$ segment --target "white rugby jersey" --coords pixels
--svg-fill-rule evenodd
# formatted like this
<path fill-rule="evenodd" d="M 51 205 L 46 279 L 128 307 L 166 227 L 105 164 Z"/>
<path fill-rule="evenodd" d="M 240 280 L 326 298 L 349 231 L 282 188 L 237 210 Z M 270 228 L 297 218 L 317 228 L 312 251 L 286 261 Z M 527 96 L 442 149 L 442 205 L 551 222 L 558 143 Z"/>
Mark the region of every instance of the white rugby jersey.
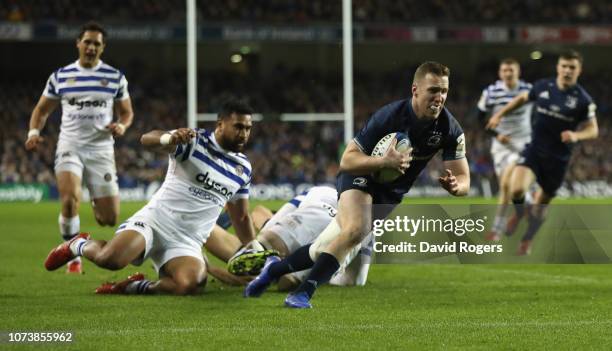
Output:
<path fill-rule="evenodd" d="M 317 215 L 308 218 L 316 218 L 328 223 L 336 215 L 338 204 L 338 195 L 336 189 L 328 186 L 316 186 L 296 196 L 280 208 L 269 221 L 268 223 L 272 224 L 275 223 L 282 218 L 297 213 L 312 213 Z"/>
<path fill-rule="evenodd" d="M 128 83 L 122 72 L 100 61 L 96 66 L 90 69 L 82 67 L 77 61 L 59 69 L 51 74 L 43 92 L 44 96 L 51 99 L 61 99 L 62 109 L 62 117 L 58 145 L 58 149 L 68 149 L 105 150 L 112 149 L 114 142 L 112 135 L 105 127 L 113 121 L 113 104 L 115 100 L 121 100 L 129 98 Z"/>
<path fill-rule="evenodd" d="M 338 194 L 336 189 L 326 186 L 316 186 L 309 189 L 305 195 L 299 200 L 300 202 L 298 205 L 299 208 L 314 206 L 319 206 L 322 204 L 326 205 L 335 210 L 337 210 L 338 204 Z"/>
<path fill-rule="evenodd" d="M 204 129 L 196 129 L 196 137 L 186 144 L 178 145 L 175 151 L 169 155 L 169 163 L 165 180 L 158 191 L 154 195 L 149 204 L 153 206 L 160 205 L 178 214 L 184 222 L 175 224 L 183 233 L 203 242 L 208 236 L 227 201 L 234 201 L 241 198 L 248 199 L 252 167 L 245 155 L 225 150 L 215 140 L 214 134 Z"/>
<path fill-rule="evenodd" d="M 521 93 L 531 91 L 532 85 L 520 79 L 515 89 L 509 89 L 503 81 L 498 80 L 493 84 L 489 85 L 483 92 L 478 103 L 479 110 L 486 113 L 493 114 L 502 108 L 515 97 Z M 531 116 L 532 104 L 528 103 L 505 115 L 496 129 L 497 133 L 508 135 L 513 138 L 525 138 L 531 136 Z"/>

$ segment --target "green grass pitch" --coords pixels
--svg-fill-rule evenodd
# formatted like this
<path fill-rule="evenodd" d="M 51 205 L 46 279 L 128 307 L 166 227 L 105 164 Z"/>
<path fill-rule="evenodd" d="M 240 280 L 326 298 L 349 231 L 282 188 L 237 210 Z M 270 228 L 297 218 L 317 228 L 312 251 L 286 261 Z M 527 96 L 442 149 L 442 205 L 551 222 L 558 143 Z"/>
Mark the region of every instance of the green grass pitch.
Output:
<path fill-rule="evenodd" d="M 458 349 L 481 350 L 501 349 L 516 350 L 541 350 L 609 349 L 612 344 L 612 274 L 609 265 L 373 265 L 367 286 L 352 288 L 323 287 L 315 294 L 313 310 L 291 310 L 281 307 L 286 294 L 273 291 L 258 299 L 243 299 L 241 288 L 225 286 L 210 280 L 204 295 L 185 297 L 161 296 L 97 296 L 92 292 L 103 281 L 122 279 L 137 270 L 153 275 L 150 263 L 116 272 L 104 271 L 85 261 L 85 275 L 68 277 L 62 270 L 50 273 L 44 270 L 43 261 L 49 250 L 59 242 L 57 223 L 58 203 L 1 203 L 0 208 L 0 333 L 23 331 L 72 331 L 75 340 L 68 344 L 9 344 L 4 335 L 0 350 L 32 349 L 113 350 L 252 350 L 321 349 L 348 350 L 365 349 L 388 350 Z M 83 205 L 81 212 L 82 231 L 90 231 L 98 238 L 110 238 L 115 229 L 97 227 L 89 206 Z M 135 212 L 142 204 L 122 203 L 122 220 Z M 438 199 L 421 202 L 437 203 Z M 586 201 L 574 200 L 577 205 Z"/>

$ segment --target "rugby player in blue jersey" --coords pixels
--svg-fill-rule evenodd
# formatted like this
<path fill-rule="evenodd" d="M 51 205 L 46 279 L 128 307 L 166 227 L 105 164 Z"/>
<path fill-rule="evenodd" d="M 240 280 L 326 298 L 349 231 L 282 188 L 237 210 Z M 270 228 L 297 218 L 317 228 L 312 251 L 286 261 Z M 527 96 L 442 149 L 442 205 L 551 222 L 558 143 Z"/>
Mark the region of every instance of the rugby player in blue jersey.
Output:
<path fill-rule="evenodd" d="M 598 126 L 596 118 L 596 106 L 591 97 L 581 85 L 577 83 L 582 70 L 583 58 L 581 54 L 575 51 L 566 51 L 559 56 L 556 68 L 558 76 L 537 81 L 529 92 L 521 93 L 490 118 L 487 128 L 495 128 L 508 113 L 529 102 L 535 102 L 535 123 L 533 127 L 532 140 L 523 151 L 511 178 L 511 192 L 516 211 L 510 219 L 506 230 L 507 234 L 513 234 L 521 218 L 527 215 L 528 226 L 516 254 L 523 255 L 529 254 L 533 238 L 544 221 L 545 210 L 562 184 L 570 160 L 573 144 L 579 141 L 596 138 L 598 134 Z M 534 205 L 527 210 L 524 205 L 525 194 L 535 179 L 542 189 L 535 198 Z"/>
<path fill-rule="evenodd" d="M 106 46 L 106 32 L 99 24 L 91 22 L 84 25 L 76 41 L 79 56 L 78 60 L 57 70 L 50 75 L 42 95 L 32 113 L 25 145 L 27 150 L 35 150 L 43 140 L 40 134 L 50 114 L 61 104 L 62 110 L 60 133 L 56 151 L 55 170 L 59 195 L 61 203 L 61 210 L 58 221 L 62 237 L 66 242 L 76 236 L 80 230 L 79 210 L 81 197 L 81 183 L 85 184 L 89 190 L 95 217 L 98 223 L 103 226 L 115 226 L 119 213 L 119 195 L 113 146 L 115 137 L 121 137 L 132 123 L 133 112 L 126 79 L 121 71 L 99 60 Z M 69 273 L 81 273 L 81 260 L 77 258 L 67 265 Z M 113 119 L 115 113 L 118 119 Z"/>
<path fill-rule="evenodd" d="M 299 287 L 286 298 L 285 305 L 292 308 L 311 308 L 310 301 L 317 287 L 328 282 L 352 248 L 359 244 L 370 231 L 373 219 L 385 217 L 402 199 L 426 165 L 441 149 L 446 171 L 439 179 L 441 186 L 454 196 L 462 196 L 468 193 L 470 182 L 469 168 L 465 155 L 465 139 L 461 126 L 444 106 L 449 90 L 449 69 L 444 65 L 434 62 L 425 62 L 416 69 L 412 86 L 412 97 L 391 103 L 383 107 L 374 114 L 346 149 L 340 161 L 340 172 L 337 179 L 337 189 L 339 194 L 339 206 L 337 216 L 318 237 L 314 243 L 301 247 L 282 261 L 276 257 L 269 257 L 261 274 L 248 285 L 243 294 L 247 297 L 260 296 L 271 283 L 286 273 L 313 268 Z M 400 153 L 391 146 L 383 157 L 370 157 L 374 147 L 381 138 L 392 132 L 402 132 L 409 136 L 412 146 L 412 153 Z M 395 181 L 385 184 L 377 183 L 371 175 L 382 168 L 392 168 L 403 174 Z M 378 205 L 375 212 L 372 205 Z M 377 211 L 384 205 L 384 211 Z"/>

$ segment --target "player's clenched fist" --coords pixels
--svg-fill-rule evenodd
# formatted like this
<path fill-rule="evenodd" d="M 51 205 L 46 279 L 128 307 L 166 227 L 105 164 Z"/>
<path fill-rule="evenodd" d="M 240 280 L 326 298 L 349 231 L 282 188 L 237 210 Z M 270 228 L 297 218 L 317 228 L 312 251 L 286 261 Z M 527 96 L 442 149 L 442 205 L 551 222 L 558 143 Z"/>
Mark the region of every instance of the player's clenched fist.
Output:
<path fill-rule="evenodd" d="M 32 135 L 27 138 L 27 139 L 25 143 L 25 147 L 27 151 L 35 150 L 38 146 L 38 145 L 44 141 L 43 137 L 39 135 Z"/>
<path fill-rule="evenodd" d="M 171 144 L 175 145 L 188 143 L 192 138 L 196 136 L 196 132 L 192 129 L 186 128 L 179 128 L 171 134 L 170 144 Z"/>

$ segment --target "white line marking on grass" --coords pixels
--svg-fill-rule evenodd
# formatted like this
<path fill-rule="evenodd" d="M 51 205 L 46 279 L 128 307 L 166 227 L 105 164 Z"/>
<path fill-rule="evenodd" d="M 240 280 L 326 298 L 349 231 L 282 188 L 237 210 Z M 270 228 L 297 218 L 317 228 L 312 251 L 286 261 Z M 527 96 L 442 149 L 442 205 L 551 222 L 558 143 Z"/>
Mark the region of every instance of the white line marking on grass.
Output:
<path fill-rule="evenodd" d="M 521 270 L 505 269 L 495 269 L 475 266 L 469 265 L 461 265 L 460 267 L 464 269 L 470 269 L 478 271 L 494 273 L 496 272 L 519 275 L 531 277 L 536 278 L 542 278 L 547 279 L 551 281 L 566 282 L 571 283 L 595 283 L 600 284 L 603 282 L 599 279 L 592 278 L 564 275 L 554 274 L 550 274 L 538 272 L 534 272 Z M 451 267 L 455 267 L 454 265 L 448 265 Z"/>

